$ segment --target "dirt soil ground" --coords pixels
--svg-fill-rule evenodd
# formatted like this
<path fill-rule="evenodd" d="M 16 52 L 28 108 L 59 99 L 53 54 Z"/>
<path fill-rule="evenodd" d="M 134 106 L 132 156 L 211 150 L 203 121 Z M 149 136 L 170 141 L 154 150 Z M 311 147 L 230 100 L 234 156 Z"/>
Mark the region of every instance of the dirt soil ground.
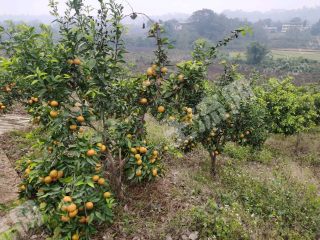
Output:
<path fill-rule="evenodd" d="M 22 115 L 18 114 L 9 114 L 0 116 L 0 194 L 0 204 L 4 204 L 16 200 L 18 196 L 18 190 L 17 186 L 20 180 L 20 179 L 12 164 L 9 160 L 3 148 L 3 147 L 11 143 L 7 138 L 2 137 L 7 133 L 14 130 L 23 129 L 27 127 L 29 122 L 29 119 Z M 11 146 L 11 150 L 12 149 L 17 146 Z"/>

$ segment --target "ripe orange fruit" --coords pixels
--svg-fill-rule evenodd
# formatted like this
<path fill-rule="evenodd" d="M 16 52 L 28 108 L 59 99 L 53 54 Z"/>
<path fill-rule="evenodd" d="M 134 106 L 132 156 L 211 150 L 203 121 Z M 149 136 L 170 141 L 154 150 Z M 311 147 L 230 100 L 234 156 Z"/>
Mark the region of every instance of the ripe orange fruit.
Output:
<path fill-rule="evenodd" d="M 150 66 L 147 70 L 147 75 L 149 76 L 153 76 L 155 72 L 153 68 L 151 67 Z"/>
<path fill-rule="evenodd" d="M 81 216 L 79 220 L 79 222 L 83 224 L 86 223 L 86 217 L 85 216 Z"/>
<path fill-rule="evenodd" d="M 139 166 L 143 164 L 141 163 L 143 163 L 141 159 L 140 159 L 136 161 L 137 165 L 139 165 Z"/>
<path fill-rule="evenodd" d="M 80 65 L 81 64 L 81 60 L 78 58 L 77 58 L 73 60 L 73 63 L 76 65 Z"/>
<path fill-rule="evenodd" d="M 78 122 L 80 122 L 81 123 L 85 121 L 85 118 L 81 115 L 76 118 Z"/>
<path fill-rule="evenodd" d="M 77 210 L 77 206 L 73 203 L 71 204 L 67 207 L 67 211 L 69 212 L 73 212 L 73 211 Z"/>
<path fill-rule="evenodd" d="M 52 107 L 56 107 L 60 105 L 59 104 L 57 101 L 54 100 L 50 102 L 50 106 Z"/>
<path fill-rule="evenodd" d="M 58 116 L 58 112 L 56 111 L 50 111 L 50 115 L 52 118 L 56 118 Z"/>
<path fill-rule="evenodd" d="M 144 154 L 147 153 L 147 148 L 145 147 L 140 147 L 139 149 L 140 153 Z"/>
<path fill-rule="evenodd" d="M 71 212 L 69 212 L 69 217 L 72 218 L 76 217 L 77 213 L 78 215 L 78 210 L 77 209 Z"/>
<path fill-rule="evenodd" d="M 136 172 L 136 176 L 139 177 L 142 175 L 142 171 L 141 170 L 137 170 Z"/>
<path fill-rule="evenodd" d="M 141 103 L 139 104 L 146 105 L 148 102 L 149 101 L 145 98 L 141 98 L 139 102 Z"/>
<path fill-rule="evenodd" d="M 187 108 L 186 111 L 188 114 L 192 114 L 192 108 Z"/>
<path fill-rule="evenodd" d="M 86 209 L 90 210 L 93 209 L 94 205 L 92 202 L 87 202 L 85 205 Z"/>
<path fill-rule="evenodd" d="M 106 152 L 107 148 L 106 146 L 102 144 L 100 148 L 101 153 L 102 152 Z"/>
<path fill-rule="evenodd" d="M 169 70 L 165 67 L 162 67 L 161 69 L 161 73 L 166 74 L 168 71 Z"/>
<path fill-rule="evenodd" d="M 25 170 L 25 174 L 27 175 L 30 174 L 31 170 L 32 169 L 28 168 Z"/>
<path fill-rule="evenodd" d="M 147 80 L 143 82 L 143 86 L 148 87 L 152 84 L 151 83 L 149 80 Z"/>
<path fill-rule="evenodd" d="M 104 198 L 110 198 L 111 197 L 111 193 L 109 192 L 105 192 L 104 194 Z"/>
<path fill-rule="evenodd" d="M 152 169 L 152 174 L 155 178 L 158 174 L 158 170 L 156 169 Z"/>
<path fill-rule="evenodd" d="M 101 170 L 102 166 L 101 164 L 96 164 L 96 165 L 95 169 L 97 173 L 98 172 Z"/>
<path fill-rule="evenodd" d="M 100 177 L 98 175 L 94 175 L 92 178 L 94 182 L 97 182 L 98 181 Z"/>
<path fill-rule="evenodd" d="M 165 111 L 165 110 L 164 106 L 159 106 L 157 110 L 158 110 L 159 113 L 164 113 Z"/>
<path fill-rule="evenodd" d="M 127 134 L 127 138 L 130 139 L 132 138 L 132 135 L 131 134 Z"/>
<path fill-rule="evenodd" d="M 70 220 L 71 219 L 67 216 L 61 216 L 61 221 L 64 222 L 69 222 Z"/>
<path fill-rule="evenodd" d="M 52 147 L 48 147 L 48 152 L 50 152 L 50 154 L 53 150 L 53 148 Z"/>
<path fill-rule="evenodd" d="M 96 151 L 93 149 L 89 149 L 91 150 L 88 150 L 86 154 L 87 154 L 88 158 L 89 157 L 96 155 Z"/>
<path fill-rule="evenodd" d="M 65 196 L 63 199 L 64 202 L 72 202 L 72 198 L 69 196 Z"/>
<path fill-rule="evenodd" d="M 184 76 L 185 75 L 182 74 L 178 75 L 178 80 L 181 82 L 185 81 L 184 80 Z"/>
<path fill-rule="evenodd" d="M 71 125 L 70 124 L 69 129 L 73 131 L 77 130 L 77 125 Z"/>
<path fill-rule="evenodd" d="M 33 104 L 33 100 L 28 100 L 28 104 L 31 105 Z"/>
<path fill-rule="evenodd" d="M 59 179 L 63 177 L 64 176 L 64 172 L 61 170 L 62 171 L 58 171 L 58 177 L 57 178 Z"/>
<path fill-rule="evenodd" d="M 104 185 L 105 183 L 105 179 L 104 178 L 100 178 L 98 181 L 99 186 L 100 185 Z"/>
<path fill-rule="evenodd" d="M 52 170 L 49 174 L 50 177 L 53 178 L 57 178 L 58 176 L 58 171 L 56 170 Z"/>
<path fill-rule="evenodd" d="M 79 235 L 78 234 L 74 234 L 72 237 L 72 240 L 79 240 Z"/>
<path fill-rule="evenodd" d="M 159 152 L 156 150 L 154 150 L 152 154 L 155 156 L 158 156 Z"/>
<path fill-rule="evenodd" d="M 52 183 L 53 179 L 49 176 L 47 176 L 44 178 L 44 182 L 47 184 L 48 184 Z"/>
<path fill-rule="evenodd" d="M 65 205 L 64 204 L 61 208 L 62 211 L 67 211 L 67 208 L 69 208 Z"/>
<path fill-rule="evenodd" d="M 141 159 L 141 155 L 140 154 L 136 154 L 135 157 L 137 160 Z"/>

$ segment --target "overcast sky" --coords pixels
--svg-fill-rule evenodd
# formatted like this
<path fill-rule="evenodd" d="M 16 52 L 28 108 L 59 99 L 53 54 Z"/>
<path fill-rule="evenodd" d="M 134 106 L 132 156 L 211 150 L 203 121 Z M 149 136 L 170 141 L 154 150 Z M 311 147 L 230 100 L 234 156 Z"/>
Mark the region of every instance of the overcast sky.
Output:
<path fill-rule="evenodd" d="M 215 10 L 217 13 L 227 9 L 234 10 L 240 9 L 247 11 L 255 11 L 253 10 L 265 11 L 273 9 L 294 9 L 304 7 L 311 7 L 320 6 L 320 0 L 158 0 L 154 1 L 146 0 L 127 0 L 133 7 L 135 11 L 145 12 L 149 15 L 161 15 L 161 14 L 177 12 L 182 13 L 191 13 L 196 10 L 207 8 Z M 0 15 L 18 15 L 22 14 L 29 15 L 44 15 L 48 14 L 48 8 L 47 6 L 48 0 L 0 0 Z M 96 0 L 87 0 L 86 2 L 92 4 L 98 1 Z M 125 5 L 127 5 L 124 0 L 118 0 Z M 66 0 L 59 0 L 60 3 Z"/>

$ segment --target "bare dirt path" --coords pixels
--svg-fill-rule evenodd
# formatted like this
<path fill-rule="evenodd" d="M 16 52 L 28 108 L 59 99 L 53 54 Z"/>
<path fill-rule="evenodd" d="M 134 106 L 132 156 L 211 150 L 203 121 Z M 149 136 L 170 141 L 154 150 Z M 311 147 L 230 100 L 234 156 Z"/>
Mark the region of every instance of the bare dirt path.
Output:
<path fill-rule="evenodd" d="M 17 199 L 18 195 L 18 190 L 17 186 L 20 180 L 16 172 L 12 166 L 9 160 L 3 151 L 0 145 L 0 204 L 4 204 Z M 23 115 L 12 114 L 0 115 L 0 135 L 14 130 L 18 130 L 23 129 L 27 127 L 29 123 L 29 119 Z"/>

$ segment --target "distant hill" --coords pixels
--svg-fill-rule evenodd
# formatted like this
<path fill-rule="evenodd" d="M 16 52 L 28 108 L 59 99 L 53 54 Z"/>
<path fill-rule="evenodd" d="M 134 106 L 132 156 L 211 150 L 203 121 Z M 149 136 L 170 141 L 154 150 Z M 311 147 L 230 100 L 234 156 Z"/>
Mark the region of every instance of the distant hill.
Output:
<path fill-rule="evenodd" d="M 16 22 L 39 22 L 43 23 L 48 24 L 52 22 L 54 18 L 50 15 L 0 15 L 0 22 L 6 21 L 9 20 Z"/>
<path fill-rule="evenodd" d="M 314 23 L 318 21 L 320 18 L 320 6 L 313 8 L 307 8 L 307 7 L 299 9 L 291 10 L 273 10 L 265 12 L 253 11 L 255 12 L 247 12 L 240 10 L 234 11 L 226 10 L 222 13 L 228 17 L 233 18 L 247 19 L 248 21 L 255 22 L 260 20 L 269 18 L 273 20 L 274 21 L 278 21 L 285 22 L 290 20 L 296 17 L 298 17 L 304 20 L 306 20 L 310 23 Z"/>
<path fill-rule="evenodd" d="M 230 18 L 238 18 L 241 20 L 245 19 L 251 22 L 256 22 L 260 20 L 269 18 L 276 21 L 286 22 L 296 17 L 300 18 L 307 21 L 312 24 L 317 22 L 320 18 L 320 6 L 313 8 L 304 8 L 293 10 L 273 10 L 265 12 L 253 11 L 255 12 L 248 12 L 241 10 L 232 11 L 230 10 L 226 10 L 222 12 L 225 15 Z M 52 16 L 48 15 L 30 16 L 32 15 L 0 15 L 0 22 L 6 20 L 20 21 L 29 22 L 36 22 L 49 23 L 53 20 Z M 150 16 L 152 19 L 166 21 L 171 19 L 175 19 L 181 22 L 183 22 L 191 16 L 191 14 L 179 13 L 169 13 L 161 15 L 155 16 Z M 140 25 L 144 22 L 148 21 L 146 17 L 141 17 L 141 16 L 134 21 L 129 18 L 124 20 L 125 25 L 126 24 Z"/>
<path fill-rule="evenodd" d="M 51 23 L 54 19 L 51 15 L 0 15 L 0 22 L 6 21 L 7 20 L 11 20 L 15 22 L 25 22 L 29 23 L 32 22 L 36 23 L 39 22 L 47 24 Z M 157 21 L 159 20 L 166 21 L 171 19 L 175 19 L 179 21 L 184 21 L 190 16 L 189 14 L 179 13 L 170 13 L 166 14 L 157 16 L 150 16 L 150 18 Z M 130 18 L 126 18 L 124 21 L 125 24 L 129 24 L 140 25 L 144 22 L 147 22 L 148 20 L 146 17 L 140 16 L 134 21 L 133 22 Z"/>

